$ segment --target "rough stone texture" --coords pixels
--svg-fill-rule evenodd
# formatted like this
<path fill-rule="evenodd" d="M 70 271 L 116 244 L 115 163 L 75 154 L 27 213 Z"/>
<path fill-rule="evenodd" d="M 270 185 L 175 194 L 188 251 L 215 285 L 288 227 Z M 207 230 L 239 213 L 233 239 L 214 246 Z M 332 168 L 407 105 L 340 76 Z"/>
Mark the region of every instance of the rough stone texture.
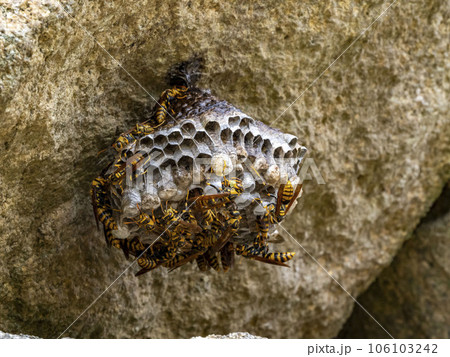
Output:
<path fill-rule="evenodd" d="M 433 338 L 448 339 L 450 335 L 450 302 L 448 298 L 450 293 L 450 182 L 443 193 L 410 239 L 404 245 L 390 266 L 385 269 L 365 293 L 361 295 L 359 301 L 396 338 Z M 341 332 L 339 337 L 346 338 L 385 338 L 381 330 L 359 307 L 355 306 L 354 311 Z"/>
<path fill-rule="evenodd" d="M 20 335 L 5 333 L 1 331 L 0 332 L 0 339 L 38 339 L 38 337 L 26 335 Z"/>
<path fill-rule="evenodd" d="M 264 339 L 264 337 L 255 336 L 250 334 L 246 332 L 237 332 L 233 333 L 229 333 L 228 335 L 210 335 L 204 338 L 211 339 Z M 195 337 L 198 338 L 203 338 L 201 337 Z"/>
<path fill-rule="evenodd" d="M 167 67 L 200 51 L 208 58 L 202 85 L 253 117 L 269 124 L 387 7 L 386 2 L 289 2 L 267 1 L 251 4 L 233 4 L 221 1 L 202 3 L 170 0 L 129 3 L 115 1 L 63 2 L 76 21 L 63 12 L 56 1 L 1 1 L 0 44 L 0 108 L 1 124 L 0 197 L 2 204 L 0 219 L 0 329 L 56 338 L 128 265 L 118 251 L 107 251 L 101 233 L 96 231 L 88 194 L 90 181 L 102 167 L 95 154 L 110 144 L 117 134 L 131 127 L 153 101 L 77 23 L 86 28 L 155 98 L 165 88 L 163 80 Z M 437 0 L 424 3 L 399 1 L 306 92 L 273 126 L 298 136 L 327 183 L 319 186 L 315 180 L 305 182 L 304 207 L 297 209 L 285 225 L 302 246 L 355 296 L 367 288 L 383 267 L 387 266 L 439 193 L 450 172 L 448 101 L 448 3 Z M 199 273 L 192 265 L 170 274 L 160 270 L 137 279 L 130 268 L 65 335 L 73 337 L 188 337 L 240 330 L 267 337 L 334 337 L 352 310 L 353 300 L 295 243 L 289 239 L 279 249 L 295 249 L 298 253 L 290 270 L 246 261 L 227 275 Z"/>

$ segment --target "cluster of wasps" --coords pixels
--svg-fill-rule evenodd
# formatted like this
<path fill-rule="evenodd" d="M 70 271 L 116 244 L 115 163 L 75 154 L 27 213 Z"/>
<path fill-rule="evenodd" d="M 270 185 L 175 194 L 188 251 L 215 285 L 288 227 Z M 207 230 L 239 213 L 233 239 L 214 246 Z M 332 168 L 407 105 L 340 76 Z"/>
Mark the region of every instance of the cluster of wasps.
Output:
<path fill-rule="evenodd" d="M 269 228 L 271 224 L 278 224 L 283 220 L 297 198 L 301 190 L 301 183 L 294 188 L 290 181 L 279 187 L 275 202 L 265 206 L 260 199 L 254 199 L 252 204 L 264 207 L 264 214 L 257 217 L 257 229 L 250 244 L 239 243 L 238 234 L 242 217 L 234 201 L 244 192 L 243 182 L 237 177 L 228 178 L 224 175 L 219 186 L 208 183 L 217 193 L 213 194 L 205 194 L 199 189 L 187 190 L 185 202 L 180 202 L 175 209 L 168 202 L 162 203 L 160 208 L 152 210 L 151 214 L 144 212 L 138 204 L 139 216 L 123 223 L 135 225 L 147 233 L 157 234 L 158 238 L 151 244 L 145 243 L 138 237 L 119 239 L 112 233 L 119 228 L 113 217 L 113 208 L 108 193 L 112 186 L 119 197 L 123 193 L 126 175 L 131 173 L 133 179 L 145 174 L 149 158 L 142 155 L 127 157 L 128 148 L 140 138 L 153 132 L 167 122 L 167 115 L 174 115 L 174 104 L 185 99 L 194 82 L 185 69 L 191 64 L 182 63 L 177 72 L 183 75 L 173 76 L 172 87 L 164 91 L 158 100 L 156 112 L 150 119 L 137 125 L 130 131 L 122 134 L 111 146 L 119 153 L 119 158 L 114 161 L 92 182 L 91 195 L 97 226 L 102 223 L 107 244 L 123 251 L 126 258 L 131 255 L 137 258 L 137 263 L 142 269 L 135 274 L 140 275 L 162 266 L 173 270 L 195 260 L 201 272 L 211 269 L 227 272 L 233 265 L 236 255 L 274 265 L 287 266 L 286 262 L 294 257 L 295 252 L 269 252 Z"/>

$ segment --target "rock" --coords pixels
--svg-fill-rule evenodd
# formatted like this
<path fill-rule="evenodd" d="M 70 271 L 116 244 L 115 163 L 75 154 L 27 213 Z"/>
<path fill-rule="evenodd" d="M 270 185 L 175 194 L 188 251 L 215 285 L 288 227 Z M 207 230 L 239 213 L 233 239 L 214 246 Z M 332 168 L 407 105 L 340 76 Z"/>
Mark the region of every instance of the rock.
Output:
<path fill-rule="evenodd" d="M 268 337 L 334 337 L 352 311 L 353 301 L 290 237 L 276 249 L 297 251 L 291 270 L 247 261 L 226 274 L 200 273 L 191 265 L 169 274 L 159 270 L 136 279 L 119 252 L 107 250 L 102 233 L 96 230 L 88 192 L 90 183 L 106 162 L 97 153 L 108 146 L 118 134 L 132 127 L 154 103 L 147 93 L 156 98 L 165 87 L 164 76 L 170 65 L 188 58 L 195 52 L 206 55 L 206 69 L 201 85 L 252 117 L 300 138 L 299 143 L 311 149 L 305 165 L 311 179 L 304 184 L 303 207 L 297 207 L 284 225 L 297 241 L 354 296 L 365 290 L 396 253 L 438 195 L 450 172 L 447 59 L 449 30 L 443 19 L 446 4 L 436 0 L 425 4 L 412 2 L 393 5 L 363 36 L 274 123 L 273 122 L 387 6 L 379 1 L 326 3 L 266 2 L 247 4 L 146 1 L 139 5 L 120 2 L 67 2 L 65 13 L 56 0 L 2 2 L 2 23 L 0 30 L 0 146 L 0 197 L 2 204 L 0 219 L 0 329 L 57 338 L 101 293 L 105 293 L 71 326 L 64 337 L 188 337 L 241 330 Z M 85 28 L 142 86 L 138 85 L 84 30 Z"/>
<path fill-rule="evenodd" d="M 361 295 L 359 301 L 375 318 L 383 326 L 396 338 L 413 339 L 422 338 L 449 339 L 450 313 L 450 304 L 448 298 L 450 290 L 449 284 L 450 276 L 450 183 L 413 235 L 411 239 L 406 242 L 390 266 L 385 269 L 365 293 Z M 353 313 L 340 334 L 341 338 L 386 338 L 375 322 L 362 311 L 359 307 L 355 307 Z"/>
<path fill-rule="evenodd" d="M 20 335 L 5 333 L 1 331 L 0 332 L 0 339 L 38 339 L 38 337 L 26 335 L 18 334 Z"/>
<path fill-rule="evenodd" d="M 204 338 L 209 339 L 264 339 L 264 337 L 255 336 L 246 332 L 237 332 L 233 333 L 229 333 L 228 335 L 209 335 Z M 201 337 L 195 337 L 198 338 L 203 338 Z"/>

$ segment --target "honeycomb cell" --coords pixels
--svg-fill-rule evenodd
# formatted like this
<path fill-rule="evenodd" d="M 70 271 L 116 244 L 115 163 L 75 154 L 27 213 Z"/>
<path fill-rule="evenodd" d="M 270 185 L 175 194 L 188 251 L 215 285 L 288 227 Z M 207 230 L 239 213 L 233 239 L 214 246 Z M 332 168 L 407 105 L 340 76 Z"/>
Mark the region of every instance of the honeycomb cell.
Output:
<path fill-rule="evenodd" d="M 269 185 L 276 185 L 280 179 L 280 169 L 278 165 L 271 165 L 267 170 L 264 176 L 264 177 L 266 181 Z"/>
<path fill-rule="evenodd" d="M 233 137 L 232 135 L 234 145 L 238 144 L 242 145 L 243 143 L 244 134 L 243 134 L 242 130 L 238 129 L 235 132 L 234 130 Z"/>
<path fill-rule="evenodd" d="M 253 141 L 253 146 L 255 150 L 260 151 L 263 144 L 263 139 L 260 134 L 256 135 Z"/>
<path fill-rule="evenodd" d="M 194 159 L 190 156 L 185 155 L 181 157 L 178 162 L 178 166 L 179 168 L 183 168 L 188 172 L 192 172 L 194 165 Z"/>
<path fill-rule="evenodd" d="M 229 117 L 228 119 L 228 123 L 229 127 L 234 127 L 239 125 L 241 120 L 242 119 L 238 116 L 232 116 L 234 117 Z"/>
<path fill-rule="evenodd" d="M 253 144 L 254 136 L 251 132 L 249 132 L 245 135 L 244 140 L 244 142 L 245 146 L 249 148 L 253 148 Z"/>
<path fill-rule="evenodd" d="M 200 131 L 195 135 L 195 139 L 198 143 L 202 143 L 208 145 L 206 146 L 212 147 L 214 144 L 212 140 L 209 135 L 205 132 L 204 131 Z"/>
<path fill-rule="evenodd" d="M 197 147 L 197 151 L 193 151 L 194 157 L 200 157 L 200 155 L 202 155 L 201 157 L 212 157 L 212 153 L 210 149 L 206 144 L 200 143 Z"/>
<path fill-rule="evenodd" d="M 141 203 L 141 197 L 140 192 L 136 189 L 129 189 L 125 190 L 122 196 L 122 206 L 121 204 L 122 213 L 123 217 L 132 217 L 136 216 L 139 212 L 138 211 L 137 205 Z"/>
<path fill-rule="evenodd" d="M 146 172 L 145 179 L 146 183 L 145 190 L 148 191 L 152 186 L 156 186 L 156 185 L 162 178 L 160 171 L 159 166 L 150 165 Z"/>
<path fill-rule="evenodd" d="M 243 128 L 247 128 L 249 127 L 250 119 L 251 118 L 245 117 L 240 121 L 239 126 L 239 127 Z"/>
<path fill-rule="evenodd" d="M 240 209 L 244 208 L 252 204 L 253 198 L 253 197 L 249 192 L 245 192 L 235 199 L 235 202 L 239 209 Z"/>
<path fill-rule="evenodd" d="M 243 174 L 243 180 L 242 178 L 243 184 L 243 188 L 244 186 L 245 191 L 251 192 L 254 190 L 255 186 L 255 181 L 252 174 L 253 173 L 247 172 Z"/>
<path fill-rule="evenodd" d="M 154 145 L 160 147 L 160 148 L 164 148 L 168 143 L 168 141 L 167 136 L 163 135 L 158 135 L 154 140 Z"/>
<path fill-rule="evenodd" d="M 175 160 L 171 157 L 166 157 L 166 158 L 162 163 L 160 166 L 161 170 L 165 170 L 163 171 L 169 170 L 173 170 L 171 169 L 177 167 L 177 164 Z"/>
<path fill-rule="evenodd" d="M 171 144 L 179 144 L 183 141 L 183 137 L 180 132 L 181 131 L 173 131 L 173 132 L 169 134 L 168 138 L 168 142 Z"/>
<path fill-rule="evenodd" d="M 273 155 L 275 159 L 280 159 L 284 158 L 284 154 L 285 154 L 282 147 L 277 147 L 274 151 L 274 155 Z"/>
<path fill-rule="evenodd" d="M 271 143 L 269 139 L 265 139 L 262 146 L 261 150 L 264 155 L 271 155 L 272 151 L 273 148 Z"/>
<path fill-rule="evenodd" d="M 205 128 L 206 132 L 211 135 L 218 135 L 218 134 L 220 131 L 220 124 L 216 121 L 210 121 L 206 124 Z"/>
<path fill-rule="evenodd" d="M 154 142 L 152 138 L 148 136 L 146 136 L 139 140 L 139 142 L 141 147 L 148 148 L 150 148 L 154 146 Z"/>
<path fill-rule="evenodd" d="M 180 145 L 180 149 L 185 152 L 189 152 L 190 151 L 195 147 L 197 146 L 193 139 L 184 139 Z"/>
<path fill-rule="evenodd" d="M 228 154 L 222 153 L 218 153 L 213 156 L 211 160 L 211 166 L 213 171 L 216 175 L 221 177 L 228 174 L 233 171 L 234 167 L 232 160 Z"/>
<path fill-rule="evenodd" d="M 292 148 L 294 148 L 297 144 L 298 142 L 298 138 L 293 135 L 289 134 L 284 134 L 284 138 L 288 145 Z"/>
<path fill-rule="evenodd" d="M 286 152 L 284 156 L 285 158 L 289 159 L 295 157 L 293 156 L 293 152 L 294 151 L 290 150 Z"/>
<path fill-rule="evenodd" d="M 222 131 L 220 135 L 221 139 L 223 143 L 227 144 L 231 143 L 232 132 L 231 129 L 227 128 L 223 130 Z"/>
<path fill-rule="evenodd" d="M 181 133 L 182 133 L 184 137 L 189 137 L 193 138 L 196 133 L 196 128 L 192 120 L 188 120 L 181 125 Z"/>

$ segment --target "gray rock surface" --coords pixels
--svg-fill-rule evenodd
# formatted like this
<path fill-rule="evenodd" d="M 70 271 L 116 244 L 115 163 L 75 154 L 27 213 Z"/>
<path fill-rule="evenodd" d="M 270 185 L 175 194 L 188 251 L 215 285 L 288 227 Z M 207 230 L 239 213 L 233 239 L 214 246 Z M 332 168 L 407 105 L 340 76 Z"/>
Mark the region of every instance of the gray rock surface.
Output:
<path fill-rule="evenodd" d="M 0 339 L 38 339 L 38 337 L 26 335 L 18 334 L 20 335 L 5 333 L 1 331 L 0 332 Z"/>
<path fill-rule="evenodd" d="M 390 266 L 385 269 L 365 293 L 361 295 L 359 301 L 382 325 L 388 327 L 391 334 L 396 338 L 433 338 L 448 339 L 450 335 L 450 303 L 449 299 L 450 291 L 450 182 L 443 193 L 413 235 L 411 239 L 406 242 Z M 355 306 L 354 311 L 340 334 L 341 338 L 385 338 L 377 326 L 359 307 Z"/>
<path fill-rule="evenodd" d="M 256 119 L 271 124 L 345 48 L 388 6 L 383 1 L 330 3 L 265 1 L 252 4 L 233 4 L 221 1 L 208 2 L 148 1 L 137 4 L 114 1 L 81 2 L 63 1 L 71 15 L 64 12 L 56 1 L 1 1 L 0 44 L 0 146 L 0 247 L 0 329 L 55 338 L 129 266 L 119 252 L 107 250 L 101 232 L 96 231 L 88 194 L 90 182 L 102 167 L 96 153 L 110 144 L 117 134 L 131 127 L 152 102 L 146 92 L 115 63 L 83 29 L 91 33 L 153 97 L 165 89 L 163 78 L 169 66 L 200 51 L 208 58 L 202 85 Z M 392 258 L 440 192 L 449 175 L 448 60 L 448 4 L 437 0 L 424 3 L 399 1 L 316 82 L 283 116 L 271 125 L 298 136 L 327 183 L 319 186 L 315 179 L 304 183 L 304 207 L 297 208 L 284 227 L 354 296 L 365 290 Z M 246 261 L 226 275 L 200 273 L 191 265 L 169 275 L 162 270 L 134 279 L 132 267 L 71 327 L 65 337 L 188 337 L 241 330 L 267 337 L 335 337 L 352 310 L 353 300 L 289 237 L 278 249 L 296 249 L 297 255 L 290 270 Z"/>
<path fill-rule="evenodd" d="M 230 333 L 226 335 L 209 335 L 204 338 L 208 339 L 264 339 L 264 337 L 256 336 L 253 335 L 246 332 L 236 332 L 234 333 Z M 198 338 L 203 338 L 201 337 L 195 337 Z"/>

